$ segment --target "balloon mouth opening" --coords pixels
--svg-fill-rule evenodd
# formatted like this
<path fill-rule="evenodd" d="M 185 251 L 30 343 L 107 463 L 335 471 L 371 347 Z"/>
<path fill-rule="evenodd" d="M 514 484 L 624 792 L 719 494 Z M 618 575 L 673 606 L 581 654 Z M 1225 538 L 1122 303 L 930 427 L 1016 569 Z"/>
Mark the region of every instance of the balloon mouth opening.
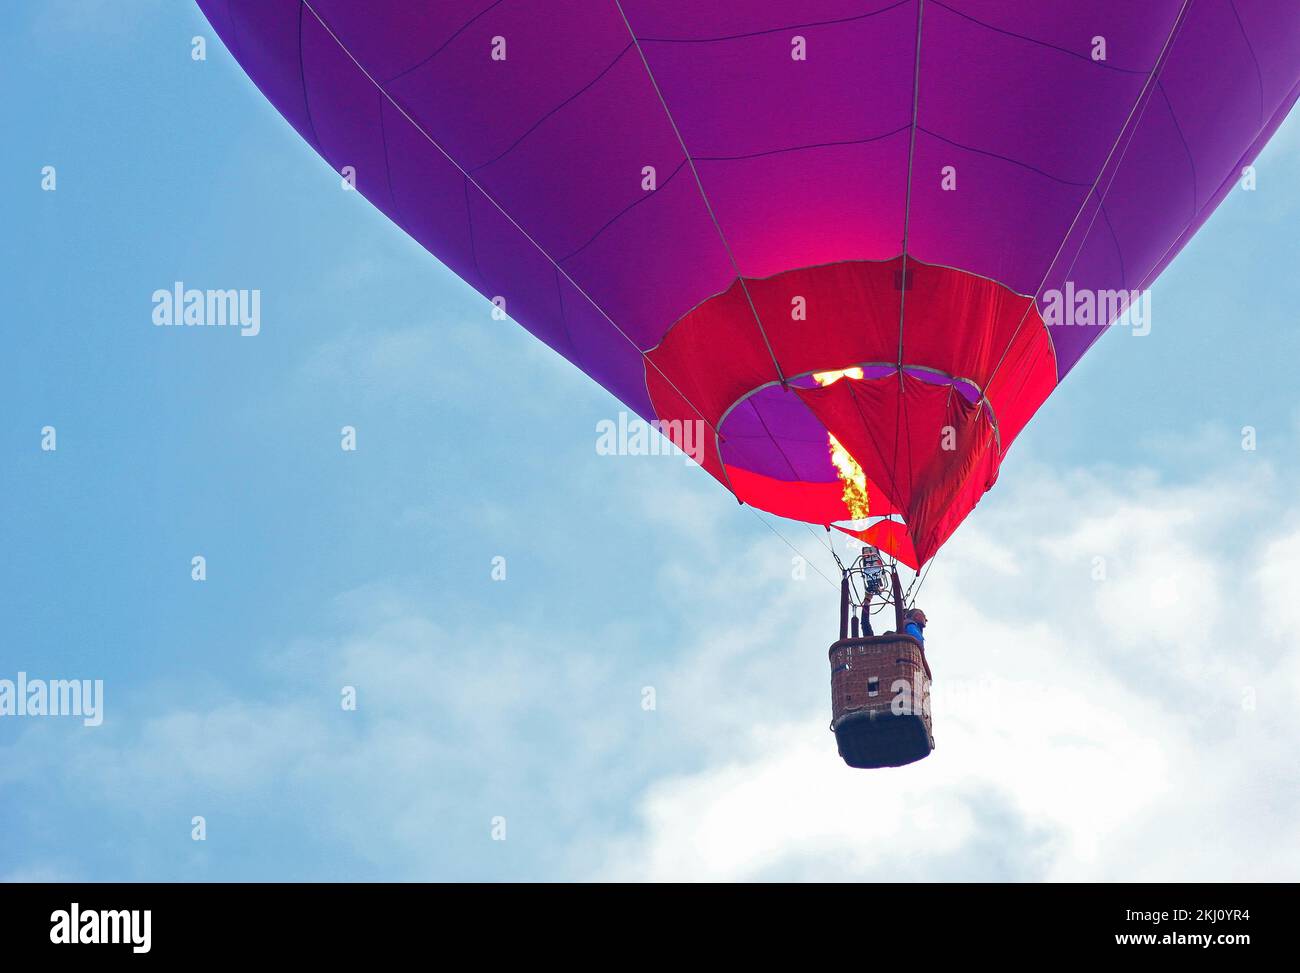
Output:
<path fill-rule="evenodd" d="M 839 484 L 843 489 L 844 510 L 838 518 L 820 521 L 861 524 L 878 516 L 900 517 L 900 512 L 888 506 L 873 507 L 870 497 L 883 495 L 884 490 L 870 488 L 860 460 L 808 406 L 800 391 L 823 390 L 843 381 L 852 385 L 903 375 L 927 386 L 948 387 L 968 405 L 990 409 L 975 383 L 928 366 L 885 363 L 857 363 L 787 378 L 785 386 L 772 381 L 749 391 L 725 411 L 718 427 L 720 456 L 728 470 L 738 467 L 754 470 L 763 469 L 756 451 L 775 441 L 768 433 L 779 428 L 783 445 L 779 450 L 790 480 L 806 483 Z"/>
<path fill-rule="evenodd" d="M 955 425 L 933 426 L 935 437 L 953 434 L 952 453 L 996 452 L 996 417 L 976 384 L 928 365 L 862 362 L 815 371 L 787 379 L 786 383 L 768 382 L 750 391 L 725 411 L 718 438 L 719 455 L 733 491 L 740 501 L 781 516 L 836 528 L 916 569 L 929 553 L 914 535 L 905 481 L 933 462 L 907 439 L 899 437 L 893 419 L 879 419 L 870 403 L 882 394 L 903 403 L 897 416 L 906 425 L 907 403 L 946 402 L 943 412 Z M 752 472 L 771 465 L 769 453 L 776 448 L 785 467 L 783 476 Z M 972 447 L 978 437 L 984 446 Z M 947 456 L 948 446 L 937 447 Z"/>
<path fill-rule="evenodd" d="M 1055 384 L 1055 364 L 1048 335 L 1030 297 L 1014 293 L 996 280 L 910 258 L 904 275 L 901 256 L 884 261 L 846 261 L 791 270 L 763 278 L 740 278 L 678 319 L 646 357 L 645 381 L 653 410 L 660 418 L 694 419 L 707 427 L 704 467 L 743 502 L 793 520 L 893 533 L 894 544 L 877 544 L 882 550 L 911 549 L 904 563 L 929 559 L 994 483 L 1006 447 Z"/>

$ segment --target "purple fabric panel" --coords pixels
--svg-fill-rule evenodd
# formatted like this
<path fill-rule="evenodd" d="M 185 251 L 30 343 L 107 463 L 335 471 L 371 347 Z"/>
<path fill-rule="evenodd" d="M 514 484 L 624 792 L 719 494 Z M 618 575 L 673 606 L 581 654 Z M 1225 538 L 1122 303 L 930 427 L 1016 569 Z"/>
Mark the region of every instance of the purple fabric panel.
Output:
<path fill-rule="evenodd" d="M 1161 258 L 1130 286 L 1139 290 L 1147 288 L 1177 255 L 1213 211 L 1238 184 L 1240 169 L 1254 160 L 1300 96 L 1300 81 L 1281 103 L 1274 115 L 1252 145 L 1243 152 L 1237 163 L 1225 176 L 1217 191 L 1193 221 L 1166 250 Z M 1066 341 L 1057 328 L 1050 329 L 1059 346 L 1072 353 L 1076 364 L 1096 340 L 1108 329 L 1104 327 L 1076 328 L 1077 334 Z M 1076 286 L 1089 286 L 1086 281 L 1095 277 L 1102 280 L 1118 279 L 1121 275 L 1118 270 L 1111 273 L 1092 273 L 1084 262 L 1099 248 L 1087 247 L 1079 263 L 1084 267 L 1073 276 L 1081 282 Z"/>
<path fill-rule="evenodd" d="M 885 260 L 901 251 L 900 229 L 903 221 L 908 137 L 905 129 L 879 140 L 866 143 L 797 150 L 748 159 L 720 162 L 704 160 L 696 162 L 711 205 L 741 271 L 749 277 L 767 277 L 795 267 L 820 265 L 845 260 Z"/>
<path fill-rule="evenodd" d="M 475 14 L 445 10 L 439 18 L 394 3 L 361 17 L 354 5 L 313 2 L 329 30 L 295 0 L 233 3 L 235 18 L 227 18 L 224 2 L 204 0 L 216 25 L 230 24 L 223 35 L 236 53 L 241 23 L 252 42 L 244 46 L 259 55 L 242 63 L 271 99 L 334 168 L 355 165 L 358 190 L 485 297 L 504 296 L 508 315 L 550 346 L 573 361 L 640 414 L 651 417 L 641 355 L 527 237 L 486 198 L 424 133 L 382 94 L 374 82 L 429 56 L 429 45 L 450 50 L 473 30 L 462 30 L 449 45 L 442 35 L 452 35 Z M 506 90 L 492 115 L 508 123 L 509 129 L 465 123 L 467 128 L 517 140 L 532 121 L 513 114 Z M 487 56 L 494 31 L 524 39 L 525 33 L 497 25 L 481 36 L 482 63 L 501 68 Z M 550 178 L 560 163 L 550 159 L 539 165 L 533 180 Z M 527 62 L 526 44 L 509 46 L 507 58 Z M 574 186 L 551 188 L 552 201 L 575 193 Z M 587 118 L 582 124 L 589 139 L 602 130 Z M 535 63 L 527 70 L 540 77 L 556 77 Z M 303 58 L 301 76 L 298 63 L 300 8 Z M 417 29 L 427 32 L 417 45 L 407 35 Z M 628 181 L 638 193 L 639 164 Z M 554 225 L 565 226 L 565 219 L 555 213 Z M 342 41 L 362 68 L 339 46 Z M 627 34 L 620 21 L 609 23 Z M 559 38 L 548 36 L 552 51 Z"/>
<path fill-rule="evenodd" d="M 1233 5 L 1229 0 L 1200 0 L 1191 6 L 1152 91 L 1139 110 L 1099 186 L 1106 203 L 1097 219 L 1085 213 L 1046 279 L 1045 290 L 1063 288 L 1068 280 L 1078 289 L 1145 288 L 1176 255 L 1222 199 L 1241 171 L 1263 145 L 1262 133 L 1273 129 L 1290 107 L 1300 68 L 1300 5 L 1277 2 Z M 1069 372 L 1106 327 L 1050 327 L 1060 378 Z"/>
<path fill-rule="evenodd" d="M 655 346 L 673 323 L 696 304 L 727 289 L 736 277 L 688 167 L 684 163 L 671 175 L 660 173 L 657 191 L 643 194 L 619 212 L 585 245 L 561 263 L 595 300 L 644 351 Z"/>
<path fill-rule="evenodd" d="M 412 139 L 422 138 L 408 119 L 390 105 L 387 112 L 381 110 L 387 98 L 340 45 L 347 42 L 331 24 L 332 35 L 314 16 L 306 15 L 302 31 L 303 73 L 308 93 L 308 106 L 320 105 L 312 118 L 322 153 L 336 170 L 348 164 L 356 168 L 357 187 L 366 197 L 400 223 L 388 162 L 388 129 L 392 127 L 397 144 L 409 145 Z M 487 297 L 505 297 L 507 314 L 561 354 L 572 355 L 560 308 L 556 266 L 475 187 L 468 188 L 469 233 L 461 242 L 473 241 L 473 262 Z M 436 169 L 455 186 L 454 167 Z"/>
<path fill-rule="evenodd" d="M 1217 192 L 1204 209 L 1195 223 L 1187 228 L 1162 261 L 1149 271 L 1141 283 L 1142 288 L 1150 285 L 1188 242 L 1202 223 L 1238 184 L 1242 169 L 1253 163 L 1300 98 L 1300 79 L 1286 96 L 1253 143 L 1243 152 L 1237 164 L 1225 176 Z"/>
<path fill-rule="evenodd" d="M 1286 111 L 1294 101 L 1294 89 L 1297 82 L 1297 66 L 1300 62 L 1300 3 L 1280 3 L 1275 0 L 1234 0 L 1231 8 L 1238 18 L 1238 25 L 1247 40 L 1254 64 L 1258 70 L 1261 93 L 1261 128 L 1282 108 Z"/>
<path fill-rule="evenodd" d="M 1073 28 L 1050 35 L 1050 44 L 1008 33 L 939 4 L 927 4 L 924 26 L 909 248 L 917 258 L 966 270 L 997 280 L 1019 293 L 1033 293 L 1087 193 L 1146 76 L 1101 65 L 1087 57 L 1092 31 Z M 1133 29 L 1117 23 L 1111 43 L 1127 47 Z M 944 189 L 945 166 L 955 170 L 955 189 Z M 1069 49 L 1057 48 L 1063 33 L 1075 39 Z M 990 4 L 965 5 L 981 14 L 990 14 Z"/>
<path fill-rule="evenodd" d="M 1145 79 L 1145 73 L 1118 71 L 1087 59 L 1087 32 L 1079 38 L 1078 55 L 991 29 L 938 5 L 927 5 L 923 29 L 918 126 L 945 139 L 1041 172 L 1063 182 L 1090 185 Z"/>
<path fill-rule="evenodd" d="M 385 134 L 381 110 L 383 95 L 325 29 L 315 17 L 305 13 L 303 18 L 301 44 L 303 80 L 307 91 L 307 105 L 320 152 L 337 173 L 350 166 L 355 170 L 356 187 L 367 199 L 390 215 L 395 212 L 389 178 Z"/>
<path fill-rule="evenodd" d="M 614 4 L 537 5 L 505 3 L 479 17 L 432 58 L 387 86 L 399 102 L 460 163 L 494 201 L 599 304 L 617 348 L 628 344 L 609 321 L 645 350 L 657 343 L 669 324 L 695 304 L 726 286 L 732 277 L 722 244 L 685 169 L 681 149 Z M 497 35 L 506 40 L 506 61 L 492 61 L 490 41 Z M 658 191 L 648 192 L 642 188 L 643 166 L 655 167 Z M 634 400 L 644 396 L 643 380 L 618 390 Z M 689 268 L 717 267 L 715 275 L 696 275 Z M 651 283 L 656 301 L 645 300 Z"/>
<path fill-rule="evenodd" d="M 1011 161 L 959 146 L 924 132 L 916 133 L 909 249 L 917 259 L 970 271 L 1000 282 L 1019 293 L 1032 293 L 1089 187 L 1064 182 Z M 949 165 L 955 169 L 956 190 L 942 189 L 941 172 Z"/>
<path fill-rule="evenodd" d="M 1238 19 L 1227 0 L 1203 0 L 1194 7 L 1186 25 L 1178 37 L 1168 63 L 1160 75 L 1159 87 L 1192 163 L 1197 211 L 1214 195 L 1223 175 L 1234 168 L 1244 147 L 1250 144 L 1268 119 L 1263 109 L 1255 59 Z"/>
<path fill-rule="evenodd" d="M 914 0 L 740 0 L 713 0 L 680 4 L 655 0 L 621 0 L 621 4 L 638 36 L 648 39 L 670 39 L 686 41 L 708 40 L 770 31 L 784 33 L 790 28 L 834 22 L 849 24 L 893 7 L 912 6 L 914 19 Z"/>
<path fill-rule="evenodd" d="M 554 263 L 520 232 L 501 211 L 476 188 L 471 186 L 469 192 L 469 208 L 474 241 L 475 259 L 489 297 L 504 297 L 506 314 L 551 347 L 572 360 L 574 356 L 561 307 L 560 275 Z"/>
<path fill-rule="evenodd" d="M 1300 3 L 1289 0 L 1194 0 L 1152 88 L 1137 102 L 1184 0 L 925 0 L 916 135 L 910 131 L 918 0 L 622 0 L 622 11 L 612 0 L 310 1 L 329 31 L 297 0 L 198 0 L 215 28 L 270 101 L 334 168 L 356 166 L 358 189 L 424 246 L 488 297 L 505 296 L 510 315 L 643 415 L 650 415 L 641 356 L 688 310 L 731 285 L 738 268 L 751 277 L 849 259 L 887 259 L 901 252 L 910 171 L 909 251 L 919 259 L 988 276 L 1023 294 L 1065 285 L 1102 290 L 1145 287 L 1203 223 L 1293 104 L 1300 79 Z M 789 394 L 769 389 L 733 413 L 725 459 L 770 476 L 833 479 L 820 424 Z M 1104 328 L 1052 328 L 1059 377 L 1064 376 Z M 646 165 L 657 169 L 656 191 L 640 188 Z M 807 60 L 790 58 L 795 35 L 807 42 Z M 1106 41 L 1106 61 L 1091 60 L 1095 36 Z M 944 166 L 956 170 L 956 191 L 941 187 Z M 506 60 L 491 58 L 495 37 L 505 38 Z M 677 135 L 697 164 L 699 185 Z"/>
<path fill-rule="evenodd" d="M 736 7 L 734 21 L 724 22 L 718 9 L 691 42 L 641 41 L 647 65 L 687 149 L 696 161 L 703 190 L 742 274 L 763 277 L 791 268 L 848 259 L 886 259 L 899 253 L 912 89 L 914 9 L 895 2 L 873 16 L 847 15 L 843 5 L 756 18 L 756 4 Z M 661 5 L 633 3 L 624 7 L 638 37 L 668 32 Z M 805 38 L 807 60 L 792 58 L 792 37 Z M 756 34 L 754 24 L 799 24 Z"/>
<path fill-rule="evenodd" d="M 915 15 L 903 5 L 863 19 L 697 43 L 640 42 L 645 59 L 692 157 L 739 157 L 802 146 L 855 141 L 879 136 L 907 125 L 911 117 L 913 51 L 907 41 L 914 36 Z M 805 38 L 806 60 L 792 58 L 793 36 Z M 628 10 L 633 29 L 642 34 L 637 12 Z"/>
<path fill-rule="evenodd" d="M 1095 194 L 1048 278 L 1045 290 L 1064 287 L 1071 281 L 1075 289 L 1104 290 L 1136 288 L 1146 271 L 1164 256 L 1173 242 L 1196 215 L 1195 176 L 1188 153 L 1166 100 L 1157 91 L 1142 113 L 1131 138 L 1121 147 L 1122 157 L 1118 167 L 1104 179 L 1098 193 L 1105 193 L 1106 203 L 1098 210 Z M 1049 327 L 1058 359 L 1058 375 L 1063 375 L 1096 336 L 1098 328 L 1068 324 Z"/>
<path fill-rule="evenodd" d="M 863 367 L 864 378 L 869 379 L 877 379 L 883 377 L 896 371 L 895 367 L 891 365 L 887 366 L 877 365 L 872 366 Z"/>
<path fill-rule="evenodd" d="M 727 286 L 733 275 L 722 243 L 685 165 L 681 148 L 614 4 L 501 4 L 478 17 L 428 59 L 385 86 L 397 101 L 469 174 L 504 211 L 599 304 L 605 315 L 645 350 L 656 344 L 668 326 L 689 308 Z M 642 189 L 644 166 L 656 168 L 657 192 Z M 493 36 L 506 39 L 506 60 L 490 58 Z M 546 327 L 539 335 L 553 344 L 554 330 Z M 480 267 L 485 259 L 481 240 L 476 236 Z"/>
<path fill-rule="evenodd" d="M 647 83 L 642 63 L 633 50 L 626 49 L 598 79 L 565 105 L 548 116 L 506 154 L 470 173 L 560 262 L 589 243 L 610 220 L 631 206 L 656 206 L 653 194 L 642 188 L 644 166 L 654 166 L 659 186 L 681 168 L 685 158 L 655 95 Z M 695 218 L 708 220 L 703 211 Z"/>
<path fill-rule="evenodd" d="M 243 65 L 243 54 L 240 50 L 234 24 L 226 0 L 196 0 L 202 12 L 224 43 Z M 297 17 L 296 3 L 291 4 L 285 3 L 285 9 L 292 9 L 295 22 Z"/>
<path fill-rule="evenodd" d="M 825 465 L 828 443 L 826 431 L 796 395 L 776 385 L 751 398 L 750 403 L 756 415 L 760 417 L 764 428 L 784 444 L 798 469 L 816 479 Z M 795 446 L 809 447 L 802 450 L 802 459 Z M 809 470 L 808 455 L 814 460 Z"/>
<path fill-rule="evenodd" d="M 904 372 L 908 375 L 929 384 L 950 386 L 967 401 L 973 403 L 979 398 L 979 394 L 975 387 L 970 382 L 957 379 L 952 379 L 947 376 L 923 369 L 913 369 L 904 367 Z"/>
<path fill-rule="evenodd" d="M 254 8 L 245 2 L 227 2 L 223 0 L 201 0 L 200 6 L 238 59 L 241 65 L 273 105 L 308 143 L 319 148 L 308 111 L 299 57 L 300 20 L 305 17 L 298 0 L 267 0 Z"/>
<path fill-rule="evenodd" d="M 310 0 L 311 7 L 323 18 L 377 81 L 384 83 L 417 67 L 462 33 L 471 31 L 483 23 L 483 12 L 495 6 L 493 0 L 465 3 L 427 3 L 408 0 Z M 481 28 L 476 36 L 484 36 Z"/>
<path fill-rule="evenodd" d="M 727 429 L 725 440 L 722 444 L 721 455 L 725 464 L 736 467 L 787 482 L 804 479 L 783 451 L 784 443 L 779 443 L 761 429 L 752 435 L 743 435 L 730 430 L 733 423 L 729 420 L 725 425 Z M 751 411 L 745 405 L 744 410 Z M 824 444 L 822 450 L 827 452 Z"/>
<path fill-rule="evenodd" d="M 384 84 L 386 88 L 459 163 L 471 171 L 499 157 L 540 120 L 557 111 L 585 118 L 588 125 L 600 129 L 615 125 L 613 135 L 641 135 L 637 126 L 653 118 L 635 109 L 619 120 L 595 113 L 583 104 L 565 103 L 600 75 L 631 41 L 613 3 L 581 2 L 545 3 L 508 0 L 486 12 L 421 65 Z M 565 130 L 538 133 L 534 142 L 548 146 L 550 165 L 569 164 L 571 155 L 564 141 Z M 505 40 L 505 60 L 493 60 L 493 38 Z"/>
<path fill-rule="evenodd" d="M 756 393 L 729 414 L 722 427 L 722 456 L 726 463 L 781 480 L 799 480 L 809 482 L 832 482 L 838 477 L 830 461 L 826 429 L 795 395 L 773 386 Z"/>
<path fill-rule="evenodd" d="M 1184 0 L 1006 0 L 926 0 L 927 26 L 933 10 L 945 9 L 979 22 L 989 28 L 1026 39 L 1039 46 L 1055 48 L 1097 67 L 1145 76 L 1151 69 L 1177 12 Z M 1106 38 L 1106 62 L 1091 61 L 1094 37 Z"/>
<path fill-rule="evenodd" d="M 729 412 L 723 422 L 724 434 L 728 441 L 734 437 L 757 437 L 766 435 L 765 428 L 754 407 L 754 400 L 765 394 L 769 390 L 761 390 L 737 406 Z"/>
<path fill-rule="evenodd" d="M 383 126 L 388 148 L 387 156 L 395 210 L 389 214 L 408 233 L 460 277 L 484 293 L 488 288 L 474 260 L 473 232 L 469 220 L 469 184 L 460 170 L 389 103 L 384 102 Z"/>
<path fill-rule="evenodd" d="M 722 425 L 722 455 L 725 462 L 774 478 L 784 480 L 796 479 L 809 482 L 829 482 L 837 479 L 837 473 L 830 462 L 826 429 L 797 396 L 775 386 L 769 386 L 752 395 L 729 413 Z M 909 375 L 931 384 L 950 384 L 968 402 L 977 401 L 978 393 L 969 383 L 949 381 L 946 377 L 922 370 L 907 370 Z M 878 367 L 864 370 L 867 377 L 877 378 L 891 373 L 892 368 Z M 799 380 L 795 384 L 805 387 L 815 386 L 816 382 Z"/>
<path fill-rule="evenodd" d="M 817 444 L 774 438 L 763 431 L 755 436 L 743 436 L 728 432 L 720 454 L 726 464 L 786 482 L 832 482 L 838 477 L 830 461 L 825 429 L 821 427 L 822 441 Z"/>
<path fill-rule="evenodd" d="M 560 276 L 559 290 L 564 323 L 573 352 L 569 359 L 597 382 L 643 418 L 649 420 L 655 417 L 646 386 L 646 363 L 637 348 L 614 328 L 598 309 L 568 279 Z"/>

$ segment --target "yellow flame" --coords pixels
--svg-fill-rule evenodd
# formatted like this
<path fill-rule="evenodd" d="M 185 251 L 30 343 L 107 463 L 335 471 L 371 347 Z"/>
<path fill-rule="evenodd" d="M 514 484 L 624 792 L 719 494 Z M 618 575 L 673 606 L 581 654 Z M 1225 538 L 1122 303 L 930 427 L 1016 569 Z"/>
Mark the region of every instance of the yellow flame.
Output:
<path fill-rule="evenodd" d="M 843 500 L 853 520 L 866 520 L 869 515 L 869 508 L 866 478 L 861 466 L 839 442 L 834 435 L 828 433 L 831 460 L 843 485 Z M 845 369 L 814 373 L 812 377 L 822 387 L 828 386 L 842 378 L 863 379 L 863 371 L 859 366 Z"/>
<path fill-rule="evenodd" d="M 858 463 L 838 441 L 834 436 L 828 433 L 831 459 L 844 486 L 843 499 L 852 520 L 863 520 L 869 516 L 869 506 L 865 475 Z"/>
<path fill-rule="evenodd" d="M 819 385 L 827 386 L 844 377 L 861 380 L 865 376 L 861 367 L 851 367 L 843 370 L 834 370 L 823 372 L 815 373 L 811 376 Z"/>

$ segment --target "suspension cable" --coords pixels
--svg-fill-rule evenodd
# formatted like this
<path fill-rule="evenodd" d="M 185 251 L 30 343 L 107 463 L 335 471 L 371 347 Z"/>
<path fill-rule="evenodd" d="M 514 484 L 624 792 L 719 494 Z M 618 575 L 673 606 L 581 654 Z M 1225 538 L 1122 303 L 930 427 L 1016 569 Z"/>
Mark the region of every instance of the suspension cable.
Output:
<path fill-rule="evenodd" d="M 925 580 L 938 555 L 937 551 L 934 556 L 924 567 L 923 571 L 919 573 L 912 583 L 916 585 L 916 591 L 911 602 L 911 607 L 915 607 L 916 598 L 919 598 L 920 592 Z M 909 594 L 911 591 L 911 586 L 909 586 Z"/>
<path fill-rule="evenodd" d="M 820 570 L 815 563 L 809 559 L 782 534 L 773 527 L 755 508 L 747 504 L 745 506 L 776 536 L 830 585 L 834 588 L 840 587 Z"/>

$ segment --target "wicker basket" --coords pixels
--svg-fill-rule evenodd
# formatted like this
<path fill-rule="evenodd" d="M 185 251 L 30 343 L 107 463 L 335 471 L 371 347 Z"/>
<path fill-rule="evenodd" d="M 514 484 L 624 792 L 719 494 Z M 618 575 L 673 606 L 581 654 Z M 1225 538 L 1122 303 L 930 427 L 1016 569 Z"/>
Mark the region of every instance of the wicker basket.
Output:
<path fill-rule="evenodd" d="M 927 757 L 934 747 L 929 700 L 931 677 L 921 644 L 910 636 L 892 633 L 879 636 L 841 639 L 829 647 L 832 697 L 832 724 L 841 756 L 850 767 L 870 768 L 901 766 Z"/>

